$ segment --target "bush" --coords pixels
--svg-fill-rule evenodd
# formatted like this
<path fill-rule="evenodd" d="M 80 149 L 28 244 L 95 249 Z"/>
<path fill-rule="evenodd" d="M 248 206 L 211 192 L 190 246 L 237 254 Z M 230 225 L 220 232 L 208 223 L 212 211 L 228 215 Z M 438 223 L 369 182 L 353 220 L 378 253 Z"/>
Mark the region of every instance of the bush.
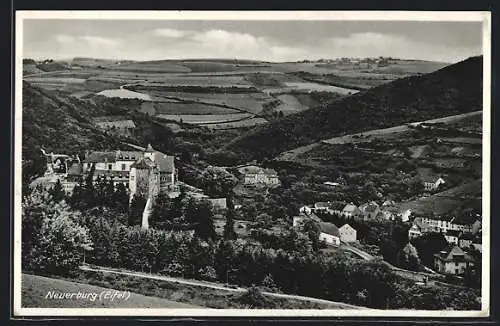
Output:
<path fill-rule="evenodd" d="M 250 309 L 261 308 L 274 308 L 275 304 L 266 298 L 256 286 L 252 286 L 243 294 L 236 300 L 241 303 L 247 305 Z"/>

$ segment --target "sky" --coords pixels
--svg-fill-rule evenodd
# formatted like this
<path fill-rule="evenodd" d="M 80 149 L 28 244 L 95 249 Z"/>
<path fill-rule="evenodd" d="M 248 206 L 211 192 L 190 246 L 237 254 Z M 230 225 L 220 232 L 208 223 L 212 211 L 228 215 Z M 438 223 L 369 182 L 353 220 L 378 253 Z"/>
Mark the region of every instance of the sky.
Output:
<path fill-rule="evenodd" d="M 75 57 L 87 57 L 107 59 L 140 60 L 221 58 L 253 59 L 273 62 L 324 59 L 343 57 L 370 57 L 387 56 L 409 59 L 429 60 L 453 63 L 482 53 L 482 26 L 480 22 L 371 21 L 270 21 L 172 20 L 99 20 L 25 19 L 23 27 L 23 57 L 37 59 L 67 59 Z"/>

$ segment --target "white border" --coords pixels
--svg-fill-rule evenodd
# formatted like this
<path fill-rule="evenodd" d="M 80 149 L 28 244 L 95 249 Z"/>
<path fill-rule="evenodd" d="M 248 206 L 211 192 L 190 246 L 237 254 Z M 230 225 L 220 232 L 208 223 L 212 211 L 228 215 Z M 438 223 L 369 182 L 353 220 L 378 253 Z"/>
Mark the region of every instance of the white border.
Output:
<path fill-rule="evenodd" d="M 364 11 L 297 11 L 293 12 L 289 11 L 177 11 L 16 11 L 16 24 L 15 61 L 16 69 L 14 145 L 15 180 L 14 185 L 14 219 L 13 306 L 14 316 L 116 316 L 203 316 L 316 317 L 361 317 L 487 317 L 490 313 L 490 183 L 490 133 L 491 97 L 490 93 L 491 77 L 491 13 L 486 11 L 454 12 Z M 466 22 L 483 22 L 483 177 L 483 228 L 482 295 L 482 309 L 478 311 L 437 311 L 415 310 L 273 310 L 268 309 L 258 310 L 234 309 L 142 309 L 84 308 L 80 309 L 34 308 L 21 308 L 21 179 L 22 97 L 22 62 L 23 44 L 22 40 L 24 19 L 92 19 L 163 20 L 298 20 L 401 21 L 443 21 Z"/>

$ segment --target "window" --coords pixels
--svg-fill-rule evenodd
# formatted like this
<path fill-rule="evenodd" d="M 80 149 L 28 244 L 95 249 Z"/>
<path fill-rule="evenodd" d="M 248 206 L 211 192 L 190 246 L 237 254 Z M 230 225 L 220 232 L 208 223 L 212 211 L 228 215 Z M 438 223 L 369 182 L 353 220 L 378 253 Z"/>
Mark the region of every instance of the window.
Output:
<path fill-rule="evenodd" d="M 108 170 L 112 170 L 112 164 L 108 164 Z"/>
<path fill-rule="evenodd" d="M 122 166 L 121 164 L 122 170 L 126 170 L 126 164 L 122 164 Z"/>
<path fill-rule="evenodd" d="M 134 181 L 134 176 L 130 176 L 130 180 L 133 181 Z"/>

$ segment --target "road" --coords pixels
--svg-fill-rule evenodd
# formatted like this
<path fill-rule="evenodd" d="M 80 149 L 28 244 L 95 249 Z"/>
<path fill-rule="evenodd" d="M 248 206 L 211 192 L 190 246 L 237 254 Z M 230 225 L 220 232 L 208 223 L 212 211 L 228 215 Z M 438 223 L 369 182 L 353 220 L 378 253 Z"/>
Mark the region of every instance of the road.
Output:
<path fill-rule="evenodd" d="M 131 276 L 158 280 L 180 284 L 183 284 L 208 288 L 227 291 L 230 292 L 242 293 L 247 291 L 247 288 L 239 287 L 231 288 L 215 283 L 204 281 L 191 280 L 160 275 L 137 272 L 125 271 L 102 267 L 92 267 L 85 265 L 79 267 L 84 271 L 103 272 L 121 275 Z M 267 292 L 263 291 L 262 294 L 273 297 L 298 300 L 321 304 L 332 305 L 338 306 L 339 308 L 346 309 L 366 309 L 375 310 L 369 308 L 347 304 L 341 302 L 337 302 L 321 299 L 302 296 Z"/>
<path fill-rule="evenodd" d="M 367 136 L 378 136 L 404 132 L 410 130 L 408 124 L 431 123 L 446 123 L 458 121 L 462 119 L 482 114 L 482 111 L 473 111 L 473 112 L 433 119 L 424 121 L 410 122 L 406 124 L 390 127 L 389 128 L 375 129 L 357 133 L 325 139 L 318 142 L 303 146 L 284 152 L 277 156 L 275 160 L 288 161 L 296 159 L 298 155 L 303 154 L 310 151 L 321 144 L 344 144 L 359 141 L 359 138 L 353 138 L 360 136 L 366 137 Z"/>
<path fill-rule="evenodd" d="M 343 144 L 353 142 L 353 136 L 377 136 L 404 132 L 410 130 L 409 124 L 432 123 L 448 123 L 458 121 L 469 117 L 478 115 L 483 113 L 480 111 L 472 112 L 456 115 L 433 119 L 423 121 L 411 122 L 405 124 L 387 128 L 371 130 L 363 132 L 322 140 L 323 143 L 330 144 Z"/>

